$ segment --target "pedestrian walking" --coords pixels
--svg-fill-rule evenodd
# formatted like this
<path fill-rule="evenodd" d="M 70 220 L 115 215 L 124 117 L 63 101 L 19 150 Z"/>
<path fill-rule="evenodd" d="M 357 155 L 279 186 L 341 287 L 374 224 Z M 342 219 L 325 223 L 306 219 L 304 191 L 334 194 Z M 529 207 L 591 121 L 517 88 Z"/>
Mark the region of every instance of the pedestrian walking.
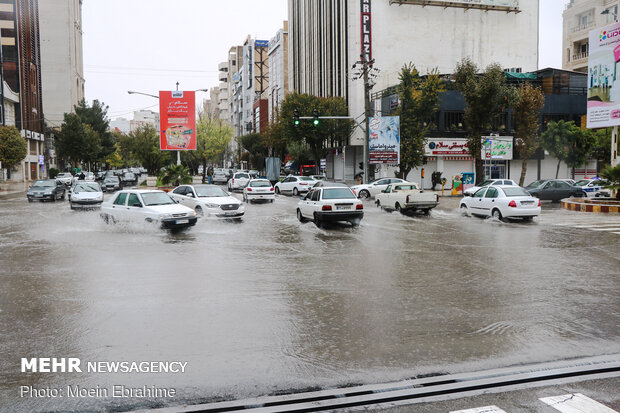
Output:
<path fill-rule="evenodd" d="M 211 184 L 213 183 L 213 176 L 214 172 L 212 167 L 210 166 L 207 171 L 207 173 L 208 183 Z"/>

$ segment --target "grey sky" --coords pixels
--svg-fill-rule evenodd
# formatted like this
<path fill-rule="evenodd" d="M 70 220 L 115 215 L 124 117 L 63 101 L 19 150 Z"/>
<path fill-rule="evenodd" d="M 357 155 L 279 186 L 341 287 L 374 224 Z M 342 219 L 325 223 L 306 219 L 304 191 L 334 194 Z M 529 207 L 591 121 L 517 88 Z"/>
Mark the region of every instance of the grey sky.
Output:
<path fill-rule="evenodd" d="M 85 90 L 87 102 L 97 99 L 109 105 L 109 116 L 113 119 L 119 117 L 133 118 L 132 111 L 147 108 L 158 112 L 158 99 L 137 95 L 127 95 L 128 89 L 156 95 L 159 90 L 174 89 L 177 80 L 182 90 L 194 90 L 218 86 L 217 65 L 226 59 L 228 50 L 231 46 L 243 43 L 247 35 L 266 40 L 274 36 L 287 18 L 287 0 L 85 0 L 83 8 Z M 568 0 L 540 0 L 540 67 L 561 67 L 562 12 Z M 197 92 L 197 101 L 207 97 L 207 93 Z"/>

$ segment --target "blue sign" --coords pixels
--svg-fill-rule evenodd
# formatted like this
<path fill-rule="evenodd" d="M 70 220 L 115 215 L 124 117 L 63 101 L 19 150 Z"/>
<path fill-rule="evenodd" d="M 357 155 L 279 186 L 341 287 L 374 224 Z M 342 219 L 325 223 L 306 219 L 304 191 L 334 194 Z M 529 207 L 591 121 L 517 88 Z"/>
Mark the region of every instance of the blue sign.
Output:
<path fill-rule="evenodd" d="M 269 41 L 267 40 L 255 40 L 255 47 L 262 47 L 267 48 L 269 45 Z"/>

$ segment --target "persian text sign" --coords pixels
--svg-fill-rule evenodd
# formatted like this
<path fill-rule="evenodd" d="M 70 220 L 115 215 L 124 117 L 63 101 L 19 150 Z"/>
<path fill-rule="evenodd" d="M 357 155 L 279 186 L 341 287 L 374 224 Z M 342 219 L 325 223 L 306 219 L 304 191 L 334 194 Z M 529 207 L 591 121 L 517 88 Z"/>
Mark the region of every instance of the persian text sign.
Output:
<path fill-rule="evenodd" d="M 195 109 L 195 91 L 160 91 L 159 95 L 160 99 L 160 150 L 196 150 L 196 132 Z"/>
<path fill-rule="evenodd" d="M 370 62 L 372 59 L 372 49 L 371 14 L 371 0 L 361 0 L 361 54 L 363 55 L 366 62 Z"/>
<path fill-rule="evenodd" d="M 458 138 L 454 139 L 436 138 L 428 138 L 425 148 L 425 156 L 462 155 L 471 156 L 467 139 Z M 513 137 L 509 136 L 490 136 L 488 137 L 482 137 L 481 159 L 509 160 L 513 160 Z"/>
<path fill-rule="evenodd" d="M 486 137 L 483 137 L 482 148 L 481 152 L 482 159 L 511 160 L 513 159 L 513 137 L 509 136 L 504 136 L 500 137 L 494 136 L 490 136 Z"/>
<path fill-rule="evenodd" d="M 587 111 L 587 128 L 596 128 L 616 126 L 620 125 L 620 78 L 617 74 L 620 60 L 620 23 L 615 23 L 589 32 L 588 80 Z"/>
<path fill-rule="evenodd" d="M 376 117 L 370 118 L 369 125 L 370 132 L 369 137 L 369 160 L 370 164 L 396 164 L 400 163 L 400 118 L 397 116 L 390 116 L 386 117 Z"/>
<path fill-rule="evenodd" d="M 429 138 L 425 147 L 425 153 L 427 156 L 446 155 L 470 155 L 467 139 L 451 139 L 451 140 L 439 138 L 440 139 Z"/>

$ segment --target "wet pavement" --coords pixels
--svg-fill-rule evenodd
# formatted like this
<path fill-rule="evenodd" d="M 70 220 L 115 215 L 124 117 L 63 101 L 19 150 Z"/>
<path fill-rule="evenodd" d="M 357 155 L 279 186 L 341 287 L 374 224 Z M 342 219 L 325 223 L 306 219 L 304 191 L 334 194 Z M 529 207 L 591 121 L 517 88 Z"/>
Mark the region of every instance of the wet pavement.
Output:
<path fill-rule="evenodd" d="M 620 218 L 563 211 L 556 205 L 545 205 L 541 216 L 532 223 L 506 223 L 462 216 L 456 209 L 459 199 L 444 198 L 430 216 L 410 216 L 383 212 L 367 201 L 360 228 L 336 225 L 318 229 L 313 223 L 300 224 L 295 217 L 296 198 L 278 196 L 275 203 L 249 205 L 242 223 L 202 220 L 188 231 L 173 234 L 145 226 L 105 225 L 96 211 L 71 211 L 67 202 L 30 204 L 24 199 L 2 200 L 0 210 L 0 410 L 13 411 L 125 409 L 195 403 L 299 390 L 391 381 L 422 375 L 459 372 L 620 352 L 620 228 Z M 87 361 L 187 361 L 184 373 L 20 373 L 22 357 L 76 357 Z M 20 397 L 20 386 L 60 388 L 75 387 L 110 389 L 114 386 L 174 388 L 177 395 L 168 398 L 96 397 Z"/>

